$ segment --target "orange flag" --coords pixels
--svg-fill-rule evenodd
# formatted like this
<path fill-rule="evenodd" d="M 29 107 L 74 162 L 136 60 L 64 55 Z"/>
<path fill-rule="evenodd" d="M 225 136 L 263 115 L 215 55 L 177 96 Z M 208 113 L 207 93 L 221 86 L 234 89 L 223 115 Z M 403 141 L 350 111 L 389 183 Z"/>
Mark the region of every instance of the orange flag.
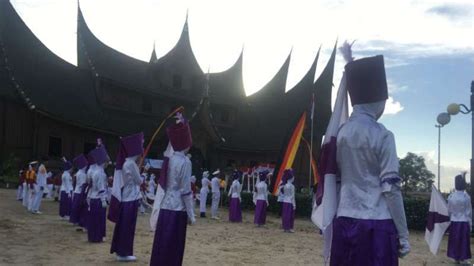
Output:
<path fill-rule="evenodd" d="M 274 184 L 273 195 L 277 194 L 279 184 L 283 175 L 284 170 L 292 167 L 295 158 L 302 136 L 303 130 L 305 126 L 306 114 L 306 110 L 300 118 L 294 130 L 287 147 L 281 164 Z"/>

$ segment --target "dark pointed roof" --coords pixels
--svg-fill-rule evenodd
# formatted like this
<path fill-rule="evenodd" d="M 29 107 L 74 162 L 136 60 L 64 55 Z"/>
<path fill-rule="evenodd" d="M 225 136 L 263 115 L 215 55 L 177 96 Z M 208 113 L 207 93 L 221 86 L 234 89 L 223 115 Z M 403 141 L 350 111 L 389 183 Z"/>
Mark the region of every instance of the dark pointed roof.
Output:
<path fill-rule="evenodd" d="M 290 64 L 292 51 L 291 50 L 285 61 L 279 70 L 271 80 L 261 89 L 255 93 L 249 96 L 249 101 L 259 101 L 265 99 L 269 100 L 270 99 L 277 99 L 282 97 L 285 95 L 287 76 L 288 76 L 289 64 Z"/>
<path fill-rule="evenodd" d="M 326 66 L 314 84 L 315 100 L 314 128 L 318 130 L 324 129 L 325 130 L 318 133 L 320 136 L 324 135 L 332 112 L 331 106 L 331 102 L 333 83 L 334 68 L 337 49 L 337 43 L 336 41 L 331 55 Z"/>
<path fill-rule="evenodd" d="M 102 111 L 95 100 L 94 86 L 90 74 L 82 71 L 52 53 L 28 28 L 18 15 L 9 1 L 0 1 L 0 40 L 2 44 L 2 59 L 9 70 L 9 78 L 23 91 L 25 96 L 36 108 L 35 110 L 62 120 L 68 121 L 88 127 L 101 128 L 101 115 Z M 93 121 L 89 117 L 97 117 Z M 1 87 L 5 86 L 3 81 Z"/>
<path fill-rule="evenodd" d="M 82 10 L 78 6 L 77 33 L 77 63 L 80 68 L 89 69 L 95 74 L 111 79 L 126 86 L 144 89 L 150 89 L 150 81 L 148 73 L 148 63 L 128 56 L 108 46 L 99 40 L 92 32 L 87 25 L 83 15 Z"/>
<path fill-rule="evenodd" d="M 159 69 L 165 72 L 172 72 L 179 73 L 182 75 L 204 75 L 196 59 L 192 50 L 189 34 L 188 24 L 188 20 L 186 15 L 186 20 L 183 26 L 183 28 L 179 39 L 175 46 L 165 55 L 158 60 Z"/>
<path fill-rule="evenodd" d="M 223 149 L 250 151 L 279 151 L 282 146 L 293 129 L 294 125 L 299 118 L 302 112 L 311 108 L 311 98 L 316 89 L 325 92 L 323 103 L 329 102 L 329 111 L 330 109 L 332 79 L 329 75 L 328 70 L 334 67 L 334 57 L 331 58 L 317 84 L 313 83 L 319 55 L 319 51 L 313 63 L 308 71 L 299 83 L 286 93 L 277 98 L 268 92 L 272 90 L 264 91 L 258 96 L 260 100 L 252 99 L 248 97 L 238 103 L 237 107 L 229 109 L 236 115 L 232 119 L 232 123 L 228 124 L 219 124 L 218 121 L 215 122 L 217 130 L 226 141 L 220 143 L 219 147 Z M 273 80 L 278 80 L 286 83 L 287 65 L 290 62 L 288 57 L 283 67 L 278 73 L 285 76 L 279 78 L 277 74 Z M 321 112 L 325 112 L 327 106 L 315 107 L 315 117 L 322 117 Z M 315 128 L 315 132 L 325 132 L 325 128 Z M 220 108 L 213 112 L 215 117 L 219 117 Z M 284 85 L 280 85 L 280 89 L 284 91 Z M 271 100 L 264 100 L 268 97 Z"/>
<path fill-rule="evenodd" d="M 250 97 L 245 97 L 242 75 L 243 52 L 239 56 L 234 65 L 224 72 L 209 74 L 209 95 L 205 94 L 205 77 L 193 53 L 189 37 L 187 19 L 176 46 L 164 56 L 152 64 L 132 58 L 109 47 L 96 38 L 87 25 L 80 9 L 78 9 L 78 67 L 73 66 L 55 55 L 40 42 L 22 21 L 8 1 L 0 1 L 0 68 L 0 85 L 2 89 L 0 96 L 6 95 L 26 102 L 26 98 L 36 106 L 35 110 L 66 122 L 117 134 L 130 134 L 139 129 L 150 135 L 154 129 L 154 123 L 161 120 L 169 111 L 164 105 L 184 105 L 187 115 L 198 113 L 192 124 L 204 127 L 210 134 L 216 148 L 251 151 L 278 151 L 284 143 L 286 135 L 302 112 L 308 108 L 311 100 L 308 96 L 316 92 L 316 123 L 321 122 L 319 131 L 324 132 L 331 112 L 331 96 L 335 51 L 318 80 L 313 84 L 317 61 L 317 57 L 303 79 L 291 90 L 285 93 L 285 89 L 291 54 L 287 58 L 281 68 L 267 85 Z M 109 82 L 118 85 L 110 87 L 141 97 L 149 97 L 162 103 L 160 113 L 146 114 L 123 110 L 113 109 L 101 102 L 101 98 L 96 96 L 96 83 Z M 15 84 L 19 84 L 20 89 L 16 89 Z"/>
<path fill-rule="evenodd" d="M 234 100 L 246 97 L 243 81 L 243 74 L 242 70 L 243 64 L 243 49 L 238 58 L 234 64 L 228 69 L 222 72 L 215 73 L 211 73 L 209 79 L 209 89 L 210 97 L 218 102 L 220 102 L 225 99 L 230 100 L 230 99 Z"/>
<path fill-rule="evenodd" d="M 155 44 L 153 45 L 153 49 L 149 62 L 150 64 L 158 62 L 158 60 L 155 49 Z"/>

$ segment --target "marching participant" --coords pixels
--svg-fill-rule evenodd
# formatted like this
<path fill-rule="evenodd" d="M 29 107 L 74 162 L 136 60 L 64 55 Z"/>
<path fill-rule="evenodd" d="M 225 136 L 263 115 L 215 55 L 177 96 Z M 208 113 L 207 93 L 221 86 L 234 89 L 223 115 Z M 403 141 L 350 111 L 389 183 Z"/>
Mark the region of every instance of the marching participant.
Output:
<path fill-rule="evenodd" d="M 348 62 L 345 67 L 344 81 L 347 87 L 353 107 L 353 111 L 347 122 L 341 126 L 337 135 L 336 161 L 341 177 L 340 199 L 333 225 L 333 235 L 330 259 L 330 265 L 398 265 L 398 256 L 403 257 L 409 253 L 408 231 L 400 188 L 399 165 L 393 134 L 377 121 L 382 116 L 388 95 L 383 56 L 368 57 L 353 61 L 349 46 L 349 50 L 343 55 Z"/>
<path fill-rule="evenodd" d="M 101 145 L 90 152 L 94 165 L 90 168 L 93 168 L 90 174 L 88 198 L 89 211 L 88 213 L 87 222 L 88 242 L 102 242 L 106 234 L 106 212 L 107 204 L 106 200 L 107 194 L 107 176 L 104 170 L 108 156 L 105 146 Z"/>
<path fill-rule="evenodd" d="M 259 173 L 259 180 L 257 184 L 255 185 L 256 191 L 255 201 L 254 202 L 256 206 L 255 208 L 254 223 L 257 227 L 260 227 L 266 224 L 266 209 L 268 205 L 268 187 L 266 182 L 266 178 L 268 173 L 267 171 L 264 171 Z"/>
<path fill-rule="evenodd" d="M 192 139 L 189 125 L 179 113 L 178 116 L 178 121 L 167 128 L 167 135 L 174 151 L 165 167 L 164 171 L 165 175 L 160 176 L 160 187 L 162 183 L 165 190 L 165 194 L 160 206 L 160 210 L 156 227 L 151 258 L 150 265 L 154 266 L 169 265 L 181 265 L 183 259 L 186 236 L 186 231 L 188 220 L 194 225 L 195 219 L 191 211 L 192 207 L 192 193 L 190 183 L 190 179 L 192 168 L 191 162 L 186 155 L 192 145 Z"/>
<path fill-rule="evenodd" d="M 208 179 L 209 175 L 209 173 L 208 171 L 204 171 L 202 175 L 201 183 L 200 196 L 200 217 L 205 219 L 206 215 L 207 196 L 209 192 L 210 180 Z"/>
<path fill-rule="evenodd" d="M 282 185 L 280 188 L 280 192 L 283 196 L 282 203 L 282 227 L 285 232 L 293 233 L 294 232 L 293 228 L 294 224 L 294 216 L 296 207 L 295 194 L 295 188 L 293 184 L 294 179 L 294 175 L 292 169 L 286 169 L 284 172 Z"/>
<path fill-rule="evenodd" d="M 450 194 L 448 198 L 448 210 L 450 218 L 449 236 L 448 245 L 447 256 L 455 260 L 456 263 L 462 263 L 471 258 L 470 241 L 470 233 L 472 226 L 472 213 L 471 198 L 466 192 L 466 183 L 464 175 L 457 175 L 455 178 L 455 191 Z"/>
<path fill-rule="evenodd" d="M 211 219 L 219 220 L 218 213 L 219 204 L 220 200 L 220 181 L 219 177 L 220 171 L 219 169 L 214 172 L 213 173 L 213 177 L 211 180 L 212 204 L 211 202 Z"/>
<path fill-rule="evenodd" d="M 34 196 L 31 209 L 31 212 L 35 214 L 42 214 L 39 210 L 44 192 L 45 192 L 47 184 L 47 172 L 45 167 L 44 164 L 41 164 L 38 169 L 38 172 L 36 182 L 34 185 Z"/>
<path fill-rule="evenodd" d="M 28 167 L 28 171 L 26 172 L 25 187 L 24 191 L 23 192 L 23 206 L 27 208 L 29 212 L 30 210 L 31 212 L 31 203 L 33 196 L 34 190 L 34 184 L 36 181 L 36 173 L 34 167 L 34 166 L 37 162 L 35 161 L 30 163 Z"/>
<path fill-rule="evenodd" d="M 232 173 L 233 181 L 229 190 L 228 195 L 230 199 L 229 204 L 229 221 L 232 222 L 242 222 L 241 200 L 241 191 L 242 187 L 239 181 L 243 173 L 237 170 L 234 170 L 233 175 Z"/>
<path fill-rule="evenodd" d="M 54 197 L 54 189 L 53 174 L 50 170 L 47 174 L 47 186 L 48 192 L 46 198 L 51 199 Z"/>
<path fill-rule="evenodd" d="M 63 157 L 64 162 L 63 173 L 61 179 L 61 186 L 60 190 L 61 192 L 60 196 L 59 215 L 64 219 L 69 219 L 69 217 L 71 213 L 71 207 L 72 201 L 71 199 L 73 190 L 72 177 L 70 173 L 72 170 L 72 164 L 64 158 Z"/>
<path fill-rule="evenodd" d="M 121 191 L 118 218 L 115 225 L 110 252 L 111 253 L 117 253 L 117 261 L 135 261 L 136 257 L 133 254 L 133 247 L 137 217 L 138 208 L 142 197 L 141 188 L 142 180 L 137 163 L 137 160 L 143 152 L 143 144 L 144 140 L 143 133 L 139 133 L 121 139 L 120 146 L 116 162 L 117 164 L 116 169 L 122 169 L 122 175 L 114 175 L 114 178 L 121 178 Z M 121 168 L 119 164 L 122 164 Z"/>
<path fill-rule="evenodd" d="M 85 189 L 87 176 L 86 173 L 88 162 L 86 158 L 82 153 L 73 159 L 73 164 L 78 170 L 76 174 L 76 185 L 74 191 L 71 210 L 70 221 L 72 223 L 78 226 L 82 218 L 81 215 L 81 205 L 84 199 L 84 191 Z"/>
<path fill-rule="evenodd" d="M 18 186 L 16 199 L 19 201 L 22 201 L 23 199 L 23 194 L 24 184 L 26 177 L 26 173 L 22 170 L 20 170 L 19 173 L 19 184 Z"/>

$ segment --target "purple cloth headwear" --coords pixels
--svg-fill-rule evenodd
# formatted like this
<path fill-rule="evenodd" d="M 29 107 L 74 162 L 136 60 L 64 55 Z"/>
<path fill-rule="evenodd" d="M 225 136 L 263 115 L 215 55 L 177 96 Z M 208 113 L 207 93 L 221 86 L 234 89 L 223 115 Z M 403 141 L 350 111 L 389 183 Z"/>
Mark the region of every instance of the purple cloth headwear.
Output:
<path fill-rule="evenodd" d="M 259 173 L 259 180 L 261 181 L 265 181 L 269 172 L 270 171 L 263 171 Z"/>
<path fill-rule="evenodd" d="M 92 150 L 90 154 L 92 158 L 96 164 L 100 165 L 106 162 L 108 158 L 108 155 L 106 150 L 104 146 L 102 145 L 101 145 L 96 148 Z"/>
<path fill-rule="evenodd" d="M 282 181 L 281 185 L 285 185 L 288 181 L 289 180 L 294 177 L 293 170 L 291 169 L 285 169 L 283 174 Z"/>
<path fill-rule="evenodd" d="M 141 132 L 136 134 L 122 138 L 121 141 L 121 145 L 125 152 L 126 153 L 126 157 L 130 157 L 143 154 L 144 149 L 143 151 L 143 146 L 144 136 L 143 132 Z"/>
<path fill-rule="evenodd" d="M 345 67 L 347 86 L 351 100 L 352 105 L 371 103 L 382 101 L 388 99 L 388 94 L 385 70 L 384 65 L 384 60 L 382 55 L 376 55 L 378 56 L 364 58 L 347 63 Z"/>
<path fill-rule="evenodd" d="M 242 176 L 242 172 L 238 170 L 234 170 L 232 174 L 232 179 L 235 180 L 240 179 Z"/>
<path fill-rule="evenodd" d="M 455 189 L 459 191 L 462 191 L 466 189 L 466 183 L 465 179 L 463 175 L 457 175 L 455 178 Z"/>
<path fill-rule="evenodd" d="M 73 163 L 76 168 L 81 169 L 88 166 L 88 161 L 84 155 L 82 154 L 79 155 L 73 159 Z"/>
<path fill-rule="evenodd" d="M 96 163 L 92 155 L 93 150 L 91 150 L 87 155 L 87 160 L 89 164 L 89 166 Z"/>
<path fill-rule="evenodd" d="M 70 170 L 72 167 L 72 163 L 69 161 L 65 161 L 63 166 L 63 170 L 66 171 Z"/>
<path fill-rule="evenodd" d="M 144 137 L 143 132 L 141 132 L 136 134 L 121 138 L 120 141 L 119 151 L 118 151 L 115 163 L 115 169 L 117 170 L 121 170 L 122 168 L 126 158 L 138 155 L 141 155 L 143 152 L 143 145 Z"/>
<path fill-rule="evenodd" d="M 175 151 L 182 151 L 192 146 L 192 137 L 191 132 L 188 121 L 186 121 L 181 115 L 180 118 L 177 123 L 172 124 L 171 126 L 167 127 L 166 132 L 170 142 L 172 146 Z"/>

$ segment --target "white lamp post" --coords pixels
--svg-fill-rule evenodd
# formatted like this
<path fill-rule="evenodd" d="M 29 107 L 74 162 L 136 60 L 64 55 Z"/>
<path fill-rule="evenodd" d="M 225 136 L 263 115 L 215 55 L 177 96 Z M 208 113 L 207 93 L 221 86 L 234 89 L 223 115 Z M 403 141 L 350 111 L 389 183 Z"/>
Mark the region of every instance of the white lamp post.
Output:
<path fill-rule="evenodd" d="M 437 117 L 437 121 L 438 123 L 439 124 L 434 126 L 438 128 L 438 188 L 440 191 L 440 157 L 441 149 L 440 151 L 441 135 L 441 129 L 442 127 L 450 122 L 450 115 L 451 114 L 443 112 L 445 113 L 440 113 Z"/>

